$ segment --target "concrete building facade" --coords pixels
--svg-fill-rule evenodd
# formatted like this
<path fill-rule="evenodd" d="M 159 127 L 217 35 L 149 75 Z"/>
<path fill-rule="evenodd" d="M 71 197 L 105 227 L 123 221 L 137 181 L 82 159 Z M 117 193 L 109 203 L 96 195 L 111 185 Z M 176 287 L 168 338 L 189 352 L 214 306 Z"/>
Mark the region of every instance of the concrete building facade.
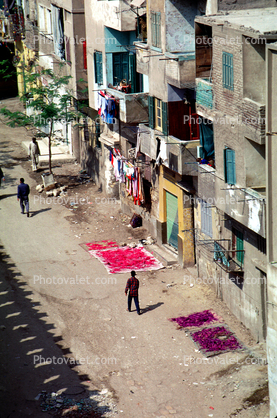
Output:
<path fill-rule="evenodd" d="M 206 120 L 212 128 L 213 138 L 215 168 L 211 168 L 205 164 L 199 165 L 198 188 L 199 204 L 196 211 L 196 228 L 198 232 L 197 247 L 197 264 L 200 277 L 213 278 L 213 286 L 232 311 L 252 332 L 258 341 L 266 338 L 267 319 L 266 216 L 265 114 L 266 94 L 266 43 L 275 38 L 274 21 L 276 14 L 276 8 L 247 10 L 247 15 L 242 11 L 231 12 L 226 16 L 219 15 L 208 18 L 196 18 L 196 58 L 197 114 Z M 202 148 L 208 148 L 210 138 L 204 131 L 201 141 Z"/>

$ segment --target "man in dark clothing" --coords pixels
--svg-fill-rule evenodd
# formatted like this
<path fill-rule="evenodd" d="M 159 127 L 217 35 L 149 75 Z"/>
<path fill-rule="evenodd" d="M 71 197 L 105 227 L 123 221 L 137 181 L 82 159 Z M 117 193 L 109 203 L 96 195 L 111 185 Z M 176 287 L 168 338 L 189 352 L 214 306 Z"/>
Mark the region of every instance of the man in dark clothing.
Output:
<path fill-rule="evenodd" d="M 136 306 L 137 314 L 140 315 L 140 309 L 139 305 L 138 296 L 139 280 L 134 276 L 136 276 L 136 272 L 135 271 L 131 271 L 131 278 L 128 279 L 125 290 L 126 297 L 129 289 L 128 300 L 128 311 L 131 312 L 131 308 L 132 298 L 134 298 L 135 306 Z"/>
<path fill-rule="evenodd" d="M 20 183 L 18 187 L 17 198 L 17 200 L 20 200 L 21 213 L 24 214 L 24 209 L 26 208 L 27 217 L 29 217 L 29 197 L 28 197 L 30 192 L 29 185 L 24 183 L 24 179 L 22 178 L 20 178 Z"/>

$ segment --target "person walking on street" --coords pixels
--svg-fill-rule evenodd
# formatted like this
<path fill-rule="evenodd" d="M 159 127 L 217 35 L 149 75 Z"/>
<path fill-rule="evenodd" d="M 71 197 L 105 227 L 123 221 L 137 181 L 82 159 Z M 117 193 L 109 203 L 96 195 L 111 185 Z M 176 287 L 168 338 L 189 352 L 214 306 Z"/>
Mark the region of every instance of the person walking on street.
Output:
<path fill-rule="evenodd" d="M 4 173 L 3 172 L 0 166 L 0 188 L 1 186 L 2 179 L 5 181 Z"/>
<path fill-rule="evenodd" d="M 134 297 L 135 307 L 136 305 L 137 314 L 140 315 L 140 310 L 138 297 L 139 281 L 135 276 L 136 276 L 136 272 L 135 271 L 131 271 L 131 277 L 128 279 L 125 290 L 126 297 L 129 289 L 128 300 L 128 311 L 131 312 L 131 306 L 132 300 Z"/>
<path fill-rule="evenodd" d="M 32 141 L 29 145 L 29 157 L 31 158 L 32 164 L 32 169 L 33 171 L 37 171 L 37 168 L 39 161 L 40 150 L 36 139 L 34 136 L 32 139 Z"/>
<path fill-rule="evenodd" d="M 29 218 L 29 194 L 30 192 L 29 185 L 24 183 L 24 178 L 20 178 L 20 184 L 18 185 L 17 198 L 18 202 L 20 200 L 21 213 L 24 214 L 24 211 L 26 207 L 27 218 L 28 216 Z"/>

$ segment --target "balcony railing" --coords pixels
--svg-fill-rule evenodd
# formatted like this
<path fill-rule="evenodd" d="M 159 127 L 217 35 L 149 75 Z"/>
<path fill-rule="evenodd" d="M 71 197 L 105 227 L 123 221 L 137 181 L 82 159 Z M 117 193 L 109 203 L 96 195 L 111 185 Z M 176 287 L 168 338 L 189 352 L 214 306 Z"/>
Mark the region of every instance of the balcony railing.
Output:
<path fill-rule="evenodd" d="M 211 82 L 207 80 L 198 78 L 197 80 L 196 78 L 196 102 L 198 106 L 202 106 L 209 109 L 213 109 L 214 106 L 213 101 L 213 86 Z"/>
<path fill-rule="evenodd" d="M 119 91 L 115 89 L 108 88 L 104 89 L 115 98 L 119 100 L 119 117 L 122 122 L 127 123 L 148 123 L 148 94 L 144 93 L 126 93 Z"/>
<path fill-rule="evenodd" d="M 195 53 L 185 53 L 179 54 L 165 53 L 166 61 L 166 74 L 167 82 L 172 85 L 178 88 L 195 88 Z"/>

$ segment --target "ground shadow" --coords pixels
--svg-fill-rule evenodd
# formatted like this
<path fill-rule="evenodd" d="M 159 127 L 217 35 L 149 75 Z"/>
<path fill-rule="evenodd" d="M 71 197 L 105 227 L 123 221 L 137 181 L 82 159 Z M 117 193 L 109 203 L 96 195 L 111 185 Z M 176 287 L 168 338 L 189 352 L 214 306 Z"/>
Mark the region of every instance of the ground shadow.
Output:
<path fill-rule="evenodd" d="M 164 304 L 164 302 L 160 302 L 152 305 L 147 305 L 145 308 L 141 309 L 141 314 L 144 314 L 157 308 Z"/>
<path fill-rule="evenodd" d="M 89 376 L 74 368 L 78 366 L 78 360 L 69 366 L 65 359 L 74 357 L 69 347 L 64 346 L 62 335 L 55 335 L 55 324 L 50 323 L 47 313 L 43 311 L 40 302 L 35 301 L 33 292 L 27 287 L 26 280 L 21 274 L 16 265 L 6 252 L 4 247 L 0 245 L 0 331 L 1 335 L 0 342 L 0 351 L 1 355 L 0 370 L 1 380 L 0 401 L 1 407 L 0 418 L 25 418 L 29 417 L 44 418 L 52 416 L 63 417 L 65 410 L 71 410 L 75 417 L 92 418 L 99 418 L 110 410 L 108 406 L 99 404 L 99 392 L 94 388 L 88 391 Z M 91 401 L 92 408 L 88 411 L 84 409 L 83 399 L 87 400 L 92 394 L 97 397 Z M 62 362 L 45 362 L 40 359 L 62 359 Z M 62 394 L 58 396 L 54 395 L 58 392 Z"/>
<path fill-rule="evenodd" d="M 53 209 L 51 208 L 44 208 L 46 209 L 41 209 L 37 211 L 29 211 L 30 215 L 30 217 L 33 217 L 39 214 L 40 213 L 45 212 Z"/>
<path fill-rule="evenodd" d="M 17 196 L 17 194 L 15 193 L 11 194 L 0 194 L 0 200 L 2 200 L 6 198 L 11 197 Z"/>

